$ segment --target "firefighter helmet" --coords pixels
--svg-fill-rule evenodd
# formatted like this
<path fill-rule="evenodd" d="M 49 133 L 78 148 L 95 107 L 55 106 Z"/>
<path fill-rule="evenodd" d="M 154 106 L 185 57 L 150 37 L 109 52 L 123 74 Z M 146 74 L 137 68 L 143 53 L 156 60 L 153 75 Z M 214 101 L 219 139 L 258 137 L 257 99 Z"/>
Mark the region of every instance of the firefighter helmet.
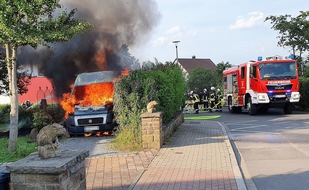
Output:
<path fill-rule="evenodd" d="M 211 87 L 211 90 L 215 90 L 215 87 Z"/>

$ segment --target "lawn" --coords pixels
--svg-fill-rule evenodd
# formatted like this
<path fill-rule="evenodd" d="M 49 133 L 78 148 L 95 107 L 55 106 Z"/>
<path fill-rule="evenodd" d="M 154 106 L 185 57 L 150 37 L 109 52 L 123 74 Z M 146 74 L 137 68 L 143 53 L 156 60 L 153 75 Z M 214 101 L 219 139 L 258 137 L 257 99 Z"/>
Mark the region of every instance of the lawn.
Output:
<path fill-rule="evenodd" d="M 222 116 L 219 115 L 212 115 L 208 116 L 197 116 L 193 117 L 195 116 L 191 117 L 186 117 L 183 119 L 188 120 L 207 120 L 219 118 Z"/>
<path fill-rule="evenodd" d="M 37 144 L 30 139 L 29 136 L 25 136 L 23 137 L 18 137 L 17 143 L 17 147 L 15 151 L 11 153 L 8 152 L 8 145 L 9 139 L 7 138 L 0 138 L 0 165 L 6 162 L 13 162 L 23 158 L 29 155 L 29 154 L 37 151 Z"/>

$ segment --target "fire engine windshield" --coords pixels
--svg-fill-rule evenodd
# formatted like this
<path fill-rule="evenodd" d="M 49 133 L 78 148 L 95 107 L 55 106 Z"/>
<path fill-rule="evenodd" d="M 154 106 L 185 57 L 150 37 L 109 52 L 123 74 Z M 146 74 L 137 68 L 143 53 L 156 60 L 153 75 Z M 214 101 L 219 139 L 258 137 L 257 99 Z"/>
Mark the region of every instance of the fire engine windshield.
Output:
<path fill-rule="evenodd" d="M 267 80 L 290 79 L 295 79 L 296 77 L 296 64 L 293 62 L 277 62 L 275 63 L 261 63 L 259 66 L 259 70 L 261 79 Z"/>

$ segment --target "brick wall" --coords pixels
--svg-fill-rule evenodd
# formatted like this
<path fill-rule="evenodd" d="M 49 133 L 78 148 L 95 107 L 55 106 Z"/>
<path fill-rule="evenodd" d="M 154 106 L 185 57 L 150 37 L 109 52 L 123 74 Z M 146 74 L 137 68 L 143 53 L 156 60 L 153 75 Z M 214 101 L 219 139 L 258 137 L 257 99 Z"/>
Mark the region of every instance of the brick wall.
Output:
<path fill-rule="evenodd" d="M 162 114 L 161 112 L 149 113 L 145 113 L 141 115 L 142 123 L 142 144 L 144 149 L 160 149 L 167 140 L 172 134 L 175 130 L 175 128 L 181 125 L 181 124 L 184 120 L 183 112 L 179 111 L 169 124 L 168 124 L 164 126 L 162 124 Z"/>

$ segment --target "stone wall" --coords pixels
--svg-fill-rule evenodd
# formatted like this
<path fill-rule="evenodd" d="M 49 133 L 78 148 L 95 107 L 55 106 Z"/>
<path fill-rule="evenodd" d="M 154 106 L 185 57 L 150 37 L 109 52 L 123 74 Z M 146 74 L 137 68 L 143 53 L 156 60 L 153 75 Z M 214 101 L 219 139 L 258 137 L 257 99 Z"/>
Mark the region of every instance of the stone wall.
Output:
<path fill-rule="evenodd" d="M 45 159 L 40 158 L 37 154 L 32 154 L 25 158 L 11 164 L 7 167 L 10 172 L 11 183 L 10 184 L 11 189 L 18 190 L 23 190 L 28 189 L 35 190 L 39 190 L 43 189 L 48 190 L 86 190 L 85 162 L 85 158 L 89 155 L 89 151 L 65 151 L 67 152 L 62 152 L 60 157 Z"/>
<path fill-rule="evenodd" d="M 173 119 L 168 124 L 163 126 L 162 129 L 163 127 L 163 140 L 165 143 L 168 139 L 173 133 L 176 129 L 178 127 L 184 122 L 184 115 L 182 110 L 178 111 Z"/>
<path fill-rule="evenodd" d="M 169 124 L 168 124 L 164 126 L 162 124 L 162 114 L 161 112 L 149 113 L 145 113 L 141 115 L 142 123 L 142 144 L 144 149 L 160 149 L 167 140 L 172 134 L 175 130 L 175 128 L 179 126 L 183 123 L 184 119 L 183 112 L 179 111 Z"/>

